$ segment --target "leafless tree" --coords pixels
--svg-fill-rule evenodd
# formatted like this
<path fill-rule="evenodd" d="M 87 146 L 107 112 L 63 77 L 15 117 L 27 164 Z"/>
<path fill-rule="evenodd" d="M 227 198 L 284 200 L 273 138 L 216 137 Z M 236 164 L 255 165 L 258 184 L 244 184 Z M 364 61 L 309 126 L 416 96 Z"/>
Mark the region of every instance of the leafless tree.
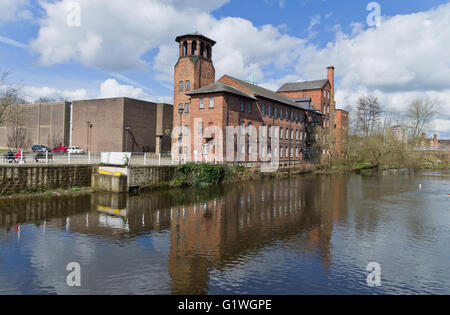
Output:
<path fill-rule="evenodd" d="M 11 73 L 7 71 L 0 71 L 0 125 L 4 123 L 9 119 L 11 112 L 11 106 L 17 104 L 22 101 L 20 96 L 21 88 L 11 83 L 9 79 Z"/>
<path fill-rule="evenodd" d="M 31 145 L 31 141 L 28 136 L 27 129 L 24 125 L 24 111 L 23 106 L 15 105 L 11 105 L 8 111 L 8 119 L 7 117 L 8 127 L 7 134 L 8 144 L 7 142 L 8 147 L 15 149 L 24 149 Z"/>
<path fill-rule="evenodd" d="M 369 95 L 360 97 L 356 105 L 355 112 L 355 123 L 356 133 L 360 134 L 364 136 L 370 136 L 374 132 L 378 125 L 381 116 L 383 112 L 382 106 L 380 104 L 377 97 L 373 95 Z"/>
<path fill-rule="evenodd" d="M 413 101 L 409 106 L 406 113 L 407 118 L 411 121 L 411 125 L 412 135 L 415 138 L 419 137 L 423 131 L 429 124 L 438 113 L 438 105 L 437 101 L 424 98 L 418 98 Z"/>

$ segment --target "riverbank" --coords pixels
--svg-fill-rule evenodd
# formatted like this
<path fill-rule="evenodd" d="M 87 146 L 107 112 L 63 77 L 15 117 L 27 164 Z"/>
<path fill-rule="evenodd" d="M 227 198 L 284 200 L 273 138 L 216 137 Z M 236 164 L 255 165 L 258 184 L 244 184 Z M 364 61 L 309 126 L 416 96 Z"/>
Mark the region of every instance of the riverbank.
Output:
<path fill-rule="evenodd" d="M 20 192 L 15 193 L 8 195 L 0 195 L 0 201 L 3 200 L 17 199 L 32 198 L 55 197 L 53 196 L 78 196 L 91 194 L 97 191 L 93 188 L 87 187 L 78 187 L 76 186 L 69 189 L 65 189 L 41 190 L 31 190 Z"/>

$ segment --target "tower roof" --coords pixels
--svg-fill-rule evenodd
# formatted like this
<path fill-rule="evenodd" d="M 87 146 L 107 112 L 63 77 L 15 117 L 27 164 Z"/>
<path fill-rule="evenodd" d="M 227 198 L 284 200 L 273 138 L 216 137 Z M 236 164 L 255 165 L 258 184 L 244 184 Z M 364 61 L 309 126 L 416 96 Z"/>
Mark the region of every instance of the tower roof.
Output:
<path fill-rule="evenodd" d="M 213 47 L 216 43 L 217 42 L 203 35 L 198 32 L 194 32 L 194 33 L 187 34 L 176 37 L 175 41 L 179 43 L 181 41 L 186 38 L 190 38 L 195 37 L 200 38 L 208 42 L 212 45 Z"/>

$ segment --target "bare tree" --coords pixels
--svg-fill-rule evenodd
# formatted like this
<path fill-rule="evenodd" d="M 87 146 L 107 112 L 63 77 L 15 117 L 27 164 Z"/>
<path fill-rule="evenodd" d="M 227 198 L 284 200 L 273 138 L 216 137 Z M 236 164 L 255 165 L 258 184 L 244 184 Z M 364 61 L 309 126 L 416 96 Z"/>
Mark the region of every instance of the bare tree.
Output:
<path fill-rule="evenodd" d="M 11 83 L 9 79 L 11 73 L 7 71 L 0 71 L 0 125 L 4 123 L 9 119 L 11 112 L 11 106 L 17 104 L 23 100 L 20 97 L 20 93 L 21 89 Z"/>
<path fill-rule="evenodd" d="M 413 101 L 409 106 L 406 113 L 407 118 L 409 118 L 411 122 L 412 136 L 415 138 L 419 137 L 423 131 L 429 124 L 438 112 L 438 106 L 437 101 L 423 98 L 424 99 L 418 98 Z"/>
<path fill-rule="evenodd" d="M 24 116 L 24 111 L 23 106 L 15 105 L 11 105 L 8 111 L 8 120 L 7 118 L 8 126 L 8 135 L 7 137 L 8 141 L 7 145 L 11 148 L 16 149 L 23 149 L 31 145 L 31 141 L 28 136 L 26 126 L 24 126 L 25 120 Z"/>
<path fill-rule="evenodd" d="M 372 95 L 369 95 L 360 97 L 356 105 L 355 112 L 355 121 L 356 133 L 362 134 L 364 136 L 370 136 L 374 131 L 378 125 L 381 116 L 383 112 L 382 106 L 380 104 L 377 97 Z"/>

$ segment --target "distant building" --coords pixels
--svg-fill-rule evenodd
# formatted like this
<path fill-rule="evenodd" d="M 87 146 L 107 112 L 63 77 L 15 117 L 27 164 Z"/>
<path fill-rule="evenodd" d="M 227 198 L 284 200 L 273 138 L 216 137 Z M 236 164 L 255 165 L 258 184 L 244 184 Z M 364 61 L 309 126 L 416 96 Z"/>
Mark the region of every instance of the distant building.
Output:
<path fill-rule="evenodd" d="M 0 148 L 5 149 L 16 149 L 19 147 L 25 150 L 30 150 L 32 145 L 44 145 L 50 147 L 60 145 L 69 145 L 70 139 L 70 102 L 55 102 L 53 103 L 16 105 L 11 107 L 11 117 L 0 126 Z"/>
<path fill-rule="evenodd" d="M 0 127 L 0 148 L 22 149 L 30 152 L 33 145 L 44 145 L 50 148 L 61 145 L 66 146 L 72 145 L 81 147 L 85 152 L 146 152 L 159 153 L 170 152 L 173 110 L 173 106 L 169 104 L 160 104 L 123 97 L 115 98 L 84 100 L 71 102 L 62 102 L 42 104 L 30 104 L 13 106 L 11 118 Z"/>
<path fill-rule="evenodd" d="M 432 138 L 428 139 L 425 137 L 427 137 L 426 133 L 422 133 L 419 146 L 424 149 L 440 149 L 440 145 L 441 145 L 438 139 L 438 135 L 436 134 L 434 134 Z"/>
<path fill-rule="evenodd" d="M 72 144 L 81 147 L 87 152 L 170 152 L 171 146 L 171 138 L 169 133 L 172 129 L 172 116 L 173 106 L 168 104 L 159 104 L 128 98 L 123 97 L 119 98 L 97 99 L 77 101 L 73 101 L 73 133 Z"/>

